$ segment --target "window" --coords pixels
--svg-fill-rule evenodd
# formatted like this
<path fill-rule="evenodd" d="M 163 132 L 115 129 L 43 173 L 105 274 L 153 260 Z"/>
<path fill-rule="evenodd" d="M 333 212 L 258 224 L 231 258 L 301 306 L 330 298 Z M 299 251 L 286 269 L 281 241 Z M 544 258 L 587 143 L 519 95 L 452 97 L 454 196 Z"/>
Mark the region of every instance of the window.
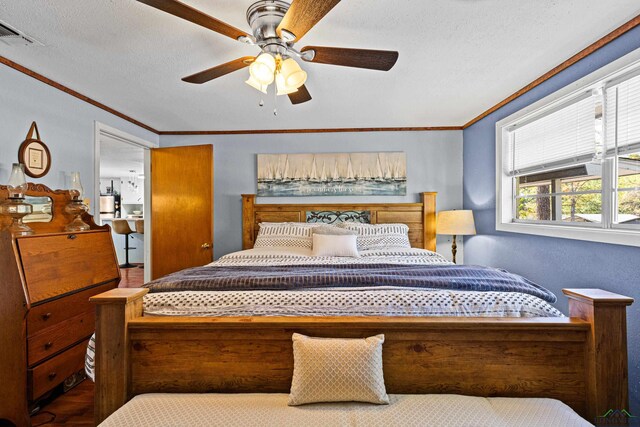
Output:
<path fill-rule="evenodd" d="M 613 64 L 573 85 L 497 123 L 497 211 L 496 228 L 501 231 L 511 231 L 640 246 L 640 70 L 640 50 L 631 55 L 637 60 L 624 67 L 613 68 Z"/>

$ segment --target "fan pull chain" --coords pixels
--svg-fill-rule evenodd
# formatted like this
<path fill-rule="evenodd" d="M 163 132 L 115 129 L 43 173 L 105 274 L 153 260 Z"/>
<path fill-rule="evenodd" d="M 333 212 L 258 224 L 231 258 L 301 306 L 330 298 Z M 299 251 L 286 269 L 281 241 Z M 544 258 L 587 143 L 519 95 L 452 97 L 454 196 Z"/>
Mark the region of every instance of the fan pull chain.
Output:
<path fill-rule="evenodd" d="M 274 108 L 273 112 L 274 116 L 276 116 L 278 115 L 277 110 L 277 89 L 278 88 L 274 87 Z"/>

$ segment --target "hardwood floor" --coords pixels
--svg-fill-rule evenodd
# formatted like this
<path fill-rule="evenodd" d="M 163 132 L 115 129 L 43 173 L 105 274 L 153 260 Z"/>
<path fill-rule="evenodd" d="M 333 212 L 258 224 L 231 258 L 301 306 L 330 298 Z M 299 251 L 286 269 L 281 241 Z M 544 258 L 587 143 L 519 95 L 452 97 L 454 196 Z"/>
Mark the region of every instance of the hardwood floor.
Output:
<path fill-rule="evenodd" d="M 38 413 L 31 417 L 32 427 L 46 427 L 62 426 L 89 427 L 94 425 L 93 415 L 94 413 L 94 383 L 88 379 L 82 382 L 68 392 L 54 397 L 51 401 L 45 402 L 41 409 Z"/>
<path fill-rule="evenodd" d="M 38 413 L 31 417 L 32 427 L 52 427 L 64 425 L 66 426 L 85 427 L 93 426 L 93 410 L 94 384 L 91 380 L 87 379 L 68 392 L 63 394 L 59 393 L 54 394 L 51 398 L 44 402 L 41 409 Z M 141 286 L 144 282 L 144 269 L 136 268 L 121 269 L 121 281 L 119 286 L 132 288 Z"/>
<path fill-rule="evenodd" d="M 121 268 L 121 281 L 119 287 L 124 288 L 133 288 L 141 286 L 144 282 L 144 269 L 136 267 L 134 268 Z"/>

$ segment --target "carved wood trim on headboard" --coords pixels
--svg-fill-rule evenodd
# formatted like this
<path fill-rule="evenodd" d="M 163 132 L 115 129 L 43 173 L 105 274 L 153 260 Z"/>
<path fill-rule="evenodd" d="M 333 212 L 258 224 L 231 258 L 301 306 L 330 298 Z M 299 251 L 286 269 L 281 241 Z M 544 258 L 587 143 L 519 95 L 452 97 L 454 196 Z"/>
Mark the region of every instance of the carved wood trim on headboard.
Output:
<path fill-rule="evenodd" d="M 256 204 L 256 194 L 242 194 L 243 206 L 243 228 L 242 232 L 243 240 L 243 249 L 249 249 L 253 248 L 258 231 L 258 224 L 262 222 L 305 222 L 307 211 L 369 211 L 371 224 L 392 223 L 403 223 L 409 225 L 409 237 L 412 247 L 422 248 L 436 251 L 436 192 L 423 192 L 421 196 L 421 203 L 350 203 L 341 204 L 337 203 L 323 204 Z"/>

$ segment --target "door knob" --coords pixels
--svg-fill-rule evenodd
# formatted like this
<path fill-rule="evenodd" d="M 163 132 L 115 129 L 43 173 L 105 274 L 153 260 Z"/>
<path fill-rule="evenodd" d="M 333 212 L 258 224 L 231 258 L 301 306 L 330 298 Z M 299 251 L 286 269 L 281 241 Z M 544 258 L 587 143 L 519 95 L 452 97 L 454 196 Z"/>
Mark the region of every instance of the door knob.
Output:
<path fill-rule="evenodd" d="M 211 248 L 211 244 L 207 243 L 203 243 L 201 246 L 202 249 L 207 250 Z"/>

